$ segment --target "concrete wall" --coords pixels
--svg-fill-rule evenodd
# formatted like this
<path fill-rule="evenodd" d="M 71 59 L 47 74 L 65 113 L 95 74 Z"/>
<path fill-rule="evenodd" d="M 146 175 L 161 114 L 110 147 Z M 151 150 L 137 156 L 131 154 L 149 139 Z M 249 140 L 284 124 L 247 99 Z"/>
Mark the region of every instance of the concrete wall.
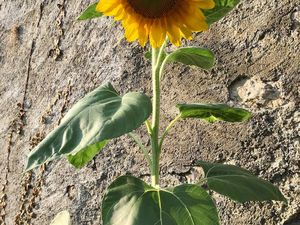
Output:
<path fill-rule="evenodd" d="M 130 44 L 122 40 L 122 28 L 108 18 L 78 23 L 75 18 L 92 2 L 80 0 L 76 1 L 66 0 L 16 0 L 12 1 L 0 0 L 0 146 L 1 196 L 0 211 L 2 224 L 49 224 L 54 215 L 62 210 L 69 210 L 74 224 L 100 224 L 101 199 L 106 188 L 117 176 L 129 173 L 149 181 L 149 172 L 138 148 L 126 137 L 115 139 L 84 169 L 76 170 L 67 163 L 65 159 L 54 161 L 30 174 L 22 174 L 27 154 L 45 135 L 57 125 L 64 114 L 75 102 L 96 86 L 109 81 L 123 93 L 130 90 L 141 90 L 151 95 L 150 63 L 143 57 L 145 50 L 134 43 Z M 299 138 L 300 128 L 300 82 L 300 9 L 298 0 L 258 0 L 244 1 L 227 17 L 211 27 L 210 31 L 197 35 L 189 45 L 209 47 L 214 51 L 218 60 L 216 67 L 208 72 L 175 64 L 168 65 L 162 84 L 162 115 L 166 125 L 177 113 L 175 104 L 181 102 L 223 102 L 247 108 L 254 113 L 253 119 L 247 123 L 237 124 L 216 123 L 212 125 L 194 120 L 178 123 L 170 135 L 163 152 L 161 165 L 162 185 L 174 185 L 180 182 L 193 182 L 199 175 L 199 169 L 191 166 L 193 160 L 200 159 L 215 162 L 226 162 L 241 166 L 279 186 L 290 203 L 287 207 L 278 202 L 237 204 L 215 194 L 223 225 L 255 224 L 290 225 L 300 224 Z M 147 143 L 145 128 L 138 131 Z"/>

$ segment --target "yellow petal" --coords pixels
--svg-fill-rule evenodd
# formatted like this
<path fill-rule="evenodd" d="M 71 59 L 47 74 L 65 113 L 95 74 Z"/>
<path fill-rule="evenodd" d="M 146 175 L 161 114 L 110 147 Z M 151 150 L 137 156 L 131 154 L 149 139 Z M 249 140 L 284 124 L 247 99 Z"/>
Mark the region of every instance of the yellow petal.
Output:
<path fill-rule="evenodd" d="M 164 30 L 161 21 L 159 19 L 155 19 L 157 20 L 154 20 L 151 26 L 150 31 L 150 44 L 155 48 L 160 48 L 163 43 L 165 39 L 166 35 L 166 31 L 165 28 Z"/>
<path fill-rule="evenodd" d="M 212 0 L 200 0 L 196 2 L 198 3 L 197 4 L 199 8 L 204 9 L 213 9 L 215 6 L 215 2 Z"/>

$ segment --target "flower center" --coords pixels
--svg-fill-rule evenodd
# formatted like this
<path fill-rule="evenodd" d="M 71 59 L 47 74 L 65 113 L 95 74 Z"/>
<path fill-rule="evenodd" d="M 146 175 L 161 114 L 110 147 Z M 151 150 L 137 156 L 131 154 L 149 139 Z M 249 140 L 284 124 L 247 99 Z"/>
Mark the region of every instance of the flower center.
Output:
<path fill-rule="evenodd" d="M 145 17 L 150 18 L 158 18 L 163 16 L 167 14 L 176 4 L 176 2 L 179 0 L 128 0 L 129 5 L 135 10 L 135 12 Z"/>

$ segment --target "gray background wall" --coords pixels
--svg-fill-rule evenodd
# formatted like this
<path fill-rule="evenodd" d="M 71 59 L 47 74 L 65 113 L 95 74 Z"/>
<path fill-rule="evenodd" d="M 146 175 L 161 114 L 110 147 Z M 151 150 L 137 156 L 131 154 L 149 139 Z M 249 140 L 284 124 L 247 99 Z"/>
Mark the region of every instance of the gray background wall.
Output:
<path fill-rule="evenodd" d="M 27 154 L 44 136 L 58 124 L 62 116 L 75 102 L 95 87 L 109 81 L 123 93 L 130 90 L 139 90 L 151 94 L 150 64 L 143 56 L 145 51 L 135 43 L 130 44 L 122 40 L 122 28 L 108 18 L 78 23 L 75 18 L 92 2 L 64 0 L 16 0 L 12 1 L 0 0 L 0 159 L 1 183 L 0 224 L 48 224 L 57 212 L 67 209 L 71 212 L 73 224 L 100 224 L 101 199 L 105 189 L 117 176 L 128 173 L 149 180 L 149 172 L 138 148 L 126 137 L 115 139 L 84 169 L 76 170 L 63 159 L 52 162 L 45 167 L 30 174 L 22 174 Z M 265 0 L 244 1 L 227 17 L 211 27 L 210 31 L 197 35 L 189 45 L 209 47 L 214 51 L 218 59 L 216 67 L 208 72 L 175 64 L 168 65 L 162 84 L 162 114 L 166 124 L 178 113 L 174 105 L 179 102 L 222 102 L 247 108 L 254 113 L 253 120 L 240 124 L 217 123 L 212 125 L 194 120 L 178 123 L 166 143 L 162 159 L 162 185 L 174 185 L 180 182 L 192 182 L 199 177 L 199 169 L 190 166 L 194 159 L 232 163 L 243 167 L 279 186 L 289 202 L 288 207 L 278 203 L 257 203 L 237 204 L 215 194 L 223 225 L 254 224 L 300 224 L 299 168 L 300 92 L 299 86 L 300 58 L 300 9 L 298 0 L 269 1 Z M 144 129 L 139 129 L 144 141 L 148 141 Z"/>

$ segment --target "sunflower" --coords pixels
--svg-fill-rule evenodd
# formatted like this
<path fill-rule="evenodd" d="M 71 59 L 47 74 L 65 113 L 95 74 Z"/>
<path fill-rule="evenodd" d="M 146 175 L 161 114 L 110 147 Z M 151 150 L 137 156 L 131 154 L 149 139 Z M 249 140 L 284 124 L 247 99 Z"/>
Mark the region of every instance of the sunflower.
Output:
<path fill-rule="evenodd" d="M 201 9 L 212 9 L 215 5 L 214 0 L 100 0 L 96 7 L 96 11 L 101 12 L 107 16 L 113 16 L 116 21 L 121 21 L 125 31 L 125 37 L 130 42 L 137 40 L 139 41 L 140 45 L 145 46 L 148 40 L 149 40 L 152 47 L 157 48 L 161 47 L 167 36 L 174 45 L 179 46 L 182 38 L 188 39 L 192 39 L 192 32 L 204 31 L 208 29 L 208 25 L 205 20 L 205 17 Z"/>

